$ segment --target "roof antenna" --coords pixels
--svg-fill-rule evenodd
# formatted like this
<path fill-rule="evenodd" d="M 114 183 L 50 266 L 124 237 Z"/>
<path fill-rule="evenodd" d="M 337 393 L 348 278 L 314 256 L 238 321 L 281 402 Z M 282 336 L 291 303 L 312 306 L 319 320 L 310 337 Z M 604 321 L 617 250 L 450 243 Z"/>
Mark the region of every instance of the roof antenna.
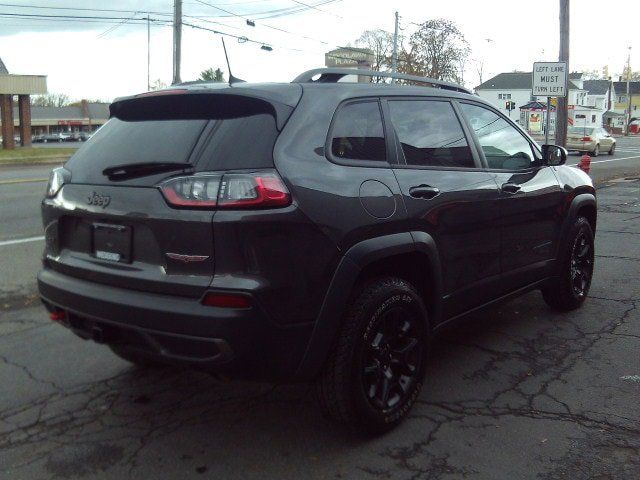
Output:
<path fill-rule="evenodd" d="M 229 61 L 226 48 L 225 42 L 223 37 L 221 37 L 222 42 L 226 60 L 227 65 L 229 74 L 229 80 L 228 82 L 230 86 L 235 83 L 245 82 L 245 81 L 236 77 L 232 75 Z"/>

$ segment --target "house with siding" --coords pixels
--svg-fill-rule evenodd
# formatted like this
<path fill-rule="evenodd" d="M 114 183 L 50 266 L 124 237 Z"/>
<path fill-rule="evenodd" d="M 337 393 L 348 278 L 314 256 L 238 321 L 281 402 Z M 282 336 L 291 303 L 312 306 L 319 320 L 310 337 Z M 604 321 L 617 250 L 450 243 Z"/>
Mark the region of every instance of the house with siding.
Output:
<path fill-rule="evenodd" d="M 525 128 L 533 133 L 541 133 L 546 121 L 546 97 L 532 96 L 532 72 L 506 72 L 497 75 L 476 87 L 475 91 L 478 95 Z M 568 85 L 569 124 L 602 125 L 602 116 L 603 112 L 596 107 L 588 104 L 588 90 L 585 88 L 581 73 L 570 73 Z M 509 100 L 515 103 L 515 111 L 508 111 L 506 107 Z M 552 108 L 550 121 L 553 131 L 555 112 Z M 544 104 L 544 111 L 539 110 Z M 535 121 L 529 122 L 532 117 Z"/>

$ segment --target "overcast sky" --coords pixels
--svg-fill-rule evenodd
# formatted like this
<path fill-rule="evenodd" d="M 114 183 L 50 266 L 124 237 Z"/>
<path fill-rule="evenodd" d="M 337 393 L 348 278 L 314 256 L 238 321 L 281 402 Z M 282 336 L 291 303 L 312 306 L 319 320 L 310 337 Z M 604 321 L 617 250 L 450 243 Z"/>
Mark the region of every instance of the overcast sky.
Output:
<path fill-rule="evenodd" d="M 354 41 L 364 30 L 380 28 L 393 32 L 393 13 L 398 9 L 404 34 L 410 34 L 418 22 L 443 16 L 456 22 L 469 42 L 473 52 L 464 78 L 468 86 L 476 86 L 479 78 L 474 63 L 484 61 L 484 81 L 500 72 L 517 70 L 530 71 L 534 61 L 558 60 L 558 0 L 523 1 L 519 0 L 450 1 L 408 0 L 387 1 L 363 0 L 184 0 L 183 12 L 185 22 L 273 45 L 272 52 L 262 51 L 259 44 L 228 38 L 226 42 L 234 75 L 249 81 L 289 81 L 304 70 L 324 66 L 324 52 Z M 171 20 L 173 0 L 0 0 L 0 56 L 11 73 L 47 75 L 49 92 L 68 94 L 73 99 L 85 98 L 111 100 L 116 97 L 145 91 L 147 87 L 147 22 L 128 24 L 116 19 L 45 19 L 18 17 L 14 14 L 35 15 L 98 16 L 124 18 L 151 17 L 151 79 L 170 83 L 172 75 L 172 28 L 159 22 Z M 634 35 L 637 47 L 632 53 L 632 70 L 640 70 L 640 46 L 637 41 L 640 4 L 637 0 L 571 0 L 571 70 L 596 69 L 608 65 L 612 75 L 622 71 Z M 182 80 L 196 79 L 202 70 L 213 66 L 227 71 L 219 35 L 185 26 L 183 30 Z M 46 9 L 33 6 L 66 7 L 70 9 Z M 246 19 L 255 20 L 256 27 L 246 26 Z M 95 11 L 91 9 L 109 9 L 122 11 Z M 300 3 L 319 7 L 306 8 Z"/>

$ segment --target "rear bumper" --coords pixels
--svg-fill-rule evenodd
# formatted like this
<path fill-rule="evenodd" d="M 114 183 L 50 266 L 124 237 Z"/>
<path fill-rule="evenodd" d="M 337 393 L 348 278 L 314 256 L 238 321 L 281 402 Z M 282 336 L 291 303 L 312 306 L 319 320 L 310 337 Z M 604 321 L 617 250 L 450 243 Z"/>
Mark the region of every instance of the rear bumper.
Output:
<path fill-rule="evenodd" d="M 596 143 L 595 141 L 589 142 L 583 142 L 567 141 L 566 146 L 567 150 L 585 152 L 590 152 L 595 150 Z"/>
<path fill-rule="evenodd" d="M 83 338 L 90 338 L 107 344 L 125 344 L 130 348 L 141 351 L 145 356 L 169 363 L 186 365 L 243 378 L 259 380 L 287 380 L 293 378 L 311 335 L 312 324 L 282 327 L 272 323 L 256 301 L 250 309 L 232 309 L 204 306 L 195 298 L 164 295 L 137 291 L 99 284 L 76 278 L 45 268 L 38 273 L 38 286 L 41 297 L 48 309 L 63 309 L 67 315 L 62 323 Z"/>

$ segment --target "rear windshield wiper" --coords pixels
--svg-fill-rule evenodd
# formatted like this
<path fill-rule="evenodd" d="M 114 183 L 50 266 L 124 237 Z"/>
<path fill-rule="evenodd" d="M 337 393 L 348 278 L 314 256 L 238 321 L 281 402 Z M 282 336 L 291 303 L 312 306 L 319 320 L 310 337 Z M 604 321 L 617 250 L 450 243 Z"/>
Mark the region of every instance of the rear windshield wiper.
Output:
<path fill-rule="evenodd" d="M 194 165 L 187 162 L 145 162 L 143 163 L 135 163 L 119 165 L 107 168 L 102 171 L 103 175 L 107 176 L 111 180 L 122 180 L 173 171 L 192 169 Z"/>

